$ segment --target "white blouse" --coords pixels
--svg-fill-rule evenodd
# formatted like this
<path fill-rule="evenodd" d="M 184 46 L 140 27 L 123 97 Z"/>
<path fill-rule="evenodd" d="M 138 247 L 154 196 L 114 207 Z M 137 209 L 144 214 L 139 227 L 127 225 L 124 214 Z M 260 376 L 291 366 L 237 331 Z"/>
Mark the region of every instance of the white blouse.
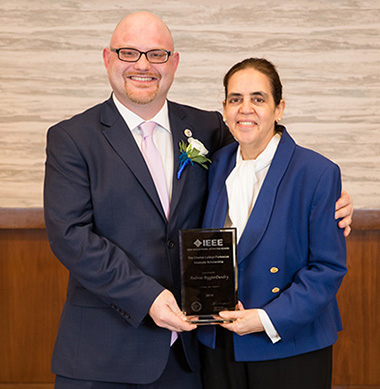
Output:
<path fill-rule="evenodd" d="M 237 227 L 237 237 L 239 241 L 258 196 L 263 183 L 281 138 L 280 134 L 276 133 L 271 140 L 263 152 L 258 156 L 256 160 L 243 160 L 241 154 L 240 145 L 238 148 L 236 156 L 236 164 L 226 181 L 226 186 L 228 197 L 228 201 L 229 207 L 226 220 L 225 227 Z"/>

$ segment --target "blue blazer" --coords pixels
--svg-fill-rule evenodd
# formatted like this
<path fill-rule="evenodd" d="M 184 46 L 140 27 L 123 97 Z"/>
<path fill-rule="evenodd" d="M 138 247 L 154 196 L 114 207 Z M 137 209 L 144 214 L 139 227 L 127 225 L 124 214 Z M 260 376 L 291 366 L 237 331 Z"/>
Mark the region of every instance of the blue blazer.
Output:
<path fill-rule="evenodd" d="M 239 336 L 234 334 L 235 357 L 237 361 L 249 361 L 270 360 L 292 356 L 323 348 L 333 344 L 337 339 L 337 333 L 342 327 L 336 299 L 336 295 L 346 271 L 345 259 L 346 255 L 344 235 L 334 219 L 335 201 L 340 197 L 341 189 L 340 171 L 338 166 L 319 154 L 297 145 L 283 127 L 283 134 L 253 210 L 238 245 L 238 273 L 239 297 L 245 308 L 264 308 L 282 339 L 274 345 L 265 332 Z M 225 181 L 235 165 L 237 144 L 232 144 L 219 151 L 214 157 L 210 173 L 210 192 L 203 224 L 206 227 L 222 227 L 225 221 L 228 205 Z M 198 330 L 198 336 L 203 344 L 215 348 L 215 327 L 208 326 Z"/>
<path fill-rule="evenodd" d="M 130 131 L 111 99 L 50 128 L 48 132 L 44 200 L 46 225 L 49 241 L 54 254 L 70 272 L 67 297 L 62 314 L 52 360 L 52 371 L 63 376 L 89 380 L 145 384 L 156 380 L 164 370 L 170 350 L 170 331 L 157 327 L 148 314 L 150 306 L 159 293 L 166 288 L 172 291 L 180 304 L 179 229 L 200 227 L 205 207 L 208 171 L 196 164 L 187 166 L 179 181 L 174 174 L 169 223 L 166 218 L 153 182 L 142 155 Z M 190 107 L 168 102 L 168 107 L 174 147 L 174 173 L 178 171 L 179 141 L 186 140 L 184 129 L 190 129 L 194 137 L 204 143 L 210 154 L 231 140 L 219 113 L 203 111 Z M 191 333 L 180 334 L 190 366 L 195 370 L 199 367 L 196 336 Z"/>

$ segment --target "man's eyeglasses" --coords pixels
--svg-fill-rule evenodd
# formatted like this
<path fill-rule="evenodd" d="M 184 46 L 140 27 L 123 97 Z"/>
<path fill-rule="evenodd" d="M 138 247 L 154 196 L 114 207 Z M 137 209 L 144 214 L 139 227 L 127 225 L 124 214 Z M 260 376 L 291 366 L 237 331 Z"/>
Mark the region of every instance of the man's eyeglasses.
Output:
<path fill-rule="evenodd" d="M 155 49 L 144 52 L 140 51 L 136 49 L 128 48 L 119 48 L 117 49 L 111 48 L 110 51 L 117 53 L 118 57 L 121 61 L 130 62 L 137 62 L 141 57 L 144 54 L 149 62 L 153 64 L 161 64 L 167 62 L 169 58 L 173 53 L 173 52 L 161 49 Z"/>

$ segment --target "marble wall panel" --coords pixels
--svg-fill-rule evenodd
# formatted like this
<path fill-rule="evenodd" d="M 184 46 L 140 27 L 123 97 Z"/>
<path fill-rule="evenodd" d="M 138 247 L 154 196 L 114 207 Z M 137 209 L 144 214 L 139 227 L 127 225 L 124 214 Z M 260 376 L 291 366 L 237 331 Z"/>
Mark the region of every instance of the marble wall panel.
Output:
<path fill-rule="evenodd" d="M 283 121 L 298 143 L 323 153 L 341 166 L 345 189 L 352 194 L 357 208 L 380 208 L 380 100 L 380 0 L 323 0 L 316 2 L 305 0 L 277 0 L 257 1 L 203 0 L 152 0 L 145 6 L 137 9 L 135 1 L 101 0 L 0 0 L 0 207 L 42 207 L 45 136 L 49 126 L 107 98 L 110 90 L 102 60 L 102 48 L 107 45 L 115 24 L 127 13 L 139 10 L 150 10 L 164 19 L 171 29 L 182 59 L 169 97 L 174 100 L 208 109 L 220 110 L 223 98 L 222 77 L 232 64 L 249 56 L 265 56 L 276 64 L 282 78 L 287 106 Z"/>

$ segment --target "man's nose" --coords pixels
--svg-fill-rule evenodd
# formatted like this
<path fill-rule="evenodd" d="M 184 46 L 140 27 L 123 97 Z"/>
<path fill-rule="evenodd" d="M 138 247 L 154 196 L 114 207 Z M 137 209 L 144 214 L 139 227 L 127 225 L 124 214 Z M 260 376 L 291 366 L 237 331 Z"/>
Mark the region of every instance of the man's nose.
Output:
<path fill-rule="evenodd" d="M 135 62 L 135 68 L 141 70 L 145 70 L 150 68 L 151 66 L 151 65 L 146 56 L 147 55 L 143 53 L 137 62 Z"/>

